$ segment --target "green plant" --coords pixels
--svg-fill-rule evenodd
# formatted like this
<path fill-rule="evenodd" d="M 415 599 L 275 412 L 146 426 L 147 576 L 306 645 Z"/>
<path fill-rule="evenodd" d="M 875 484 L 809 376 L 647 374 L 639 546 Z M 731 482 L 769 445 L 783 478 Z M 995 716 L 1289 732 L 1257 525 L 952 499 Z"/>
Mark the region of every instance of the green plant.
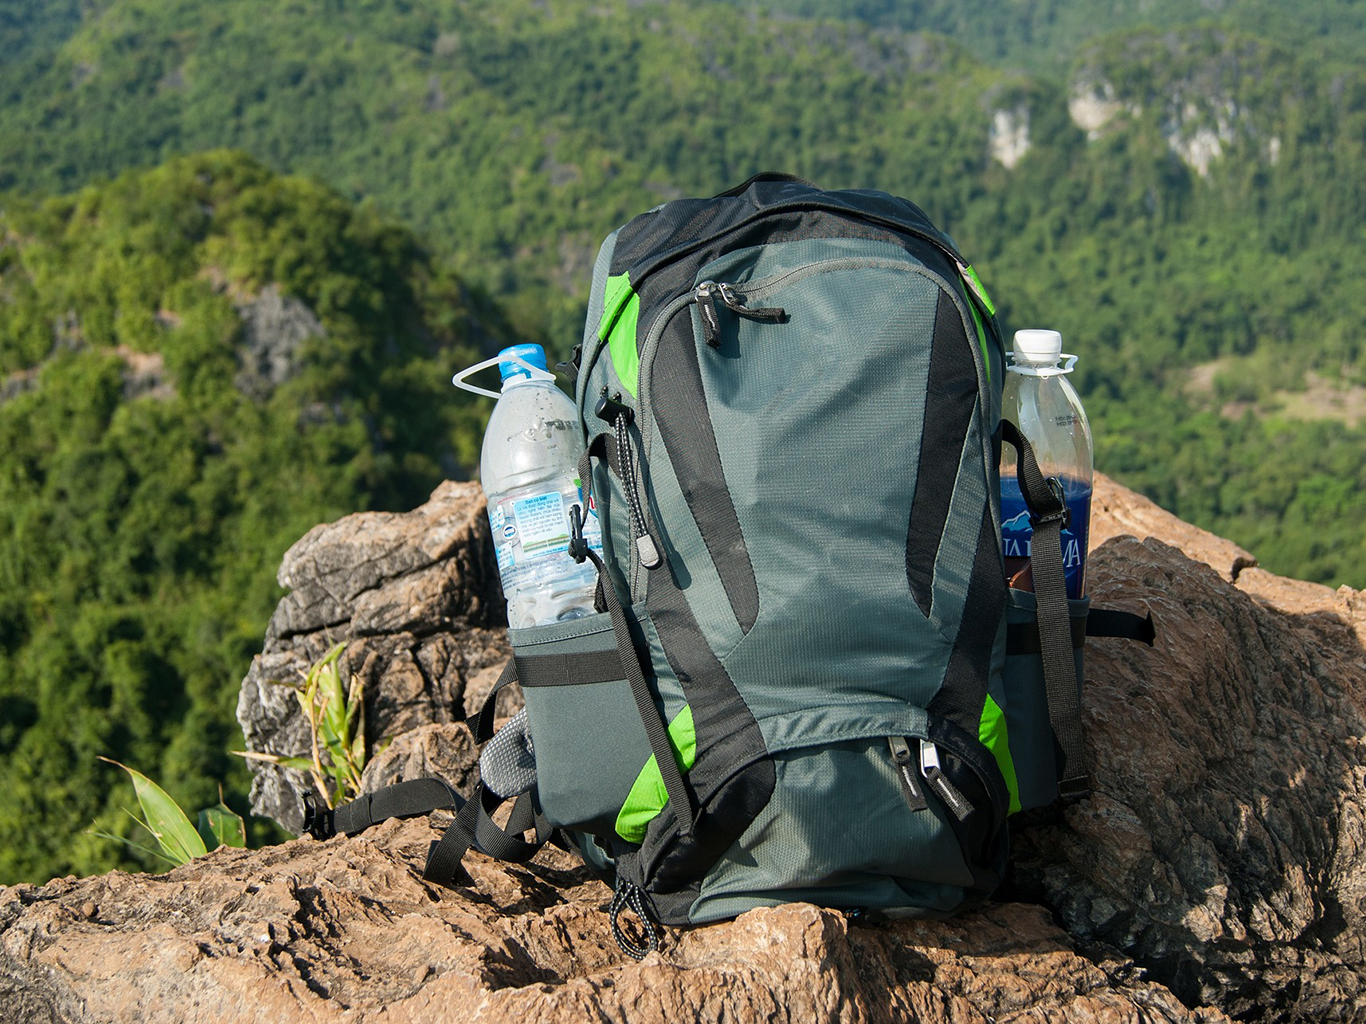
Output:
<path fill-rule="evenodd" d="M 331 808 L 360 794 L 362 773 L 366 763 L 365 717 L 362 679 L 353 675 L 344 689 L 338 662 L 347 644 L 339 642 L 310 667 L 296 695 L 310 730 L 310 757 L 290 757 L 252 752 L 237 752 L 240 756 L 310 773 L 317 790 Z"/>
<path fill-rule="evenodd" d="M 152 849 L 98 828 L 91 829 L 92 834 L 118 842 L 176 866 L 186 864 L 192 859 L 220 846 L 244 848 L 246 844 L 245 824 L 242 818 L 223 804 L 221 794 L 219 805 L 199 811 L 197 829 L 181 808 L 163 789 L 142 773 L 111 759 L 102 757 L 101 761 L 121 767 L 132 779 L 143 817 L 126 812 L 153 836 L 159 849 Z"/>

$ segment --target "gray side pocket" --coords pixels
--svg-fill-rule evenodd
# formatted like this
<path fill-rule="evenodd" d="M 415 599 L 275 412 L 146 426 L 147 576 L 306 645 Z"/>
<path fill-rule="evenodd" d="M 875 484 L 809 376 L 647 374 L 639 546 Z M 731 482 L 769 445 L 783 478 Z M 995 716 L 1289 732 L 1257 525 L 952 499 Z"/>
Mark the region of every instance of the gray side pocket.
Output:
<path fill-rule="evenodd" d="M 602 613 L 567 622 L 509 631 L 525 700 L 528 730 L 535 763 L 537 797 L 542 812 L 552 825 L 611 836 L 619 811 L 651 751 L 629 683 L 623 678 L 609 613 Z"/>

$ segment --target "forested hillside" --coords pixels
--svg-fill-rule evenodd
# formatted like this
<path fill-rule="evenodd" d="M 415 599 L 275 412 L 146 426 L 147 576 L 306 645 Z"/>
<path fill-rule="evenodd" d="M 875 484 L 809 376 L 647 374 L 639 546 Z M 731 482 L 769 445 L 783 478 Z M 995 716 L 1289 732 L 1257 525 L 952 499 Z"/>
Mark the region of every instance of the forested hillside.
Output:
<path fill-rule="evenodd" d="M 473 459 L 478 425 L 449 385 L 449 375 L 487 345 L 481 312 L 456 279 L 434 268 L 410 236 L 312 182 L 277 176 L 240 155 L 207 153 L 35 206 L 11 203 L 0 219 L 0 483 L 0 882 L 106 869 L 120 862 L 120 849 L 83 833 L 92 823 L 128 835 L 126 778 L 96 757 L 113 757 L 155 777 L 190 808 L 214 804 L 220 781 L 240 810 L 248 781 L 245 768 L 227 752 L 242 743 L 234 718 L 237 687 L 279 595 L 273 576 L 288 545 L 317 523 L 363 507 L 409 509 L 449 472 Z"/>
<path fill-rule="evenodd" d="M 44 55 L 56 48 L 78 28 L 81 20 L 81 0 L 6 0 L 0 7 L 0 65 L 18 61 L 33 54 Z"/>
<path fill-rule="evenodd" d="M 478 416 L 445 384 L 456 356 L 513 334 L 542 338 L 561 356 L 578 340 L 594 249 L 607 230 L 668 197 L 713 194 L 762 169 L 785 169 L 829 187 L 876 187 L 911 197 L 953 234 L 993 291 L 1006 326 L 1061 328 L 1097 437 L 1097 465 L 1189 520 L 1238 540 L 1277 573 L 1366 587 L 1366 366 L 1357 268 L 1366 260 L 1366 76 L 1346 59 L 1363 33 L 1346 0 L 1286 6 L 1265 0 L 960 4 L 833 0 L 818 11 L 864 21 L 793 17 L 803 2 L 660 4 L 630 0 L 297 0 L 105 0 L 78 8 L 17 2 L 0 29 L 13 44 L 0 61 L 0 453 L 13 497 L 2 505 L 0 691 L 15 710 L 0 727 L 0 847 L 0 880 L 104 866 L 113 854 L 71 834 L 110 805 L 94 753 L 122 756 L 203 799 L 213 778 L 242 779 L 227 757 L 232 695 L 274 598 L 272 574 L 285 545 L 313 524 L 357 508 L 414 504 L 440 475 L 473 470 Z M 291 324 L 302 352 L 276 382 L 272 352 L 251 352 L 260 316 Z M 500 314 L 470 296 L 488 292 Z"/>
<path fill-rule="evenodd" d="M 1147 26 L 1170 30 L 1198 23 L 1215 24 L 1278 40 L 1317 56 L 1326 55 L 1345 63 L 1357 63 L 1366 44 L 1366 27 L 1356 0 L 1317 0 L 1311 3 L 1288 3 L 1281 0 L 1002 0 L 973 4 L 953 0 L 766 0 L 761 9 L 804 16 L 862 20 L 872 25 L 941 33 L 958 39 L 980 60 L 1065 76 L 1079 53 L 1094 37 Z M 739 8 L 755 9 L 754 0 L 732 0 Z"/>

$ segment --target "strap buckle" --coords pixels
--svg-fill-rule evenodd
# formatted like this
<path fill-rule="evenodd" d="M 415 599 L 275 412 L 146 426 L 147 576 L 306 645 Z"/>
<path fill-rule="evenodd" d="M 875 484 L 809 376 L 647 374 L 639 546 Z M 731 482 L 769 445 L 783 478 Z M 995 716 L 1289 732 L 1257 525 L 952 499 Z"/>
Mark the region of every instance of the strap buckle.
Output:
<path fill-rule="evenodd" d="M 331 809 L 324 809 L 318 805 L 311 791 L 305 790 L 302 795 L 303 811 L 303 832 L 318 840 L 325 840 L 335 835 L 335 812 Z"/>
<path fill-rule="evenodd" d="M 1031 527 L 1036 530 L 1041 526 L 1049 525 L 1056 522 L 1061 523 L 1061 529 L 1066 529 L 1070 526 L 1071 518 L 1071 510 L 1066 501 L 1062 483 L 1057 477 L 1047 477 L 1046 481 L 1048 488 L 1057 501 L 1059 508 L 1055 511 L 1040 515 L 1031 513 L 1030 517 Z"/>
<path fill-rule="evenodd" d="M 583 563 L 588 559 L 589 546 L 583 534 L 583 519 L 581 507 L 577 504 L 570 507 L 569 515 L 570 521 L 570 539 L 568 545 L 568 552 L 576 563 Z"/>

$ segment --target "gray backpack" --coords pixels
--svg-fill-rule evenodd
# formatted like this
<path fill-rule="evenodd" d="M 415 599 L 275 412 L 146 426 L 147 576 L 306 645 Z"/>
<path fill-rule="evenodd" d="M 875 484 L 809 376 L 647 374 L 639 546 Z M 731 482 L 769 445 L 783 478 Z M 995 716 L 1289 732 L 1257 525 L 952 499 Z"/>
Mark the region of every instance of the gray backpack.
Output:
<path fill-rule="evenodd" d="M 717 198 L 669 202 L 612 232 L 597 257 L 584 340 L 570 366 L 587 452 L 579 470 L 590 508 L 571 512 L 571 551 L 599 567 L 598 615 L 508 632 L 515 656 L 502 682 L 520 681 L 526 708 L 483 749 L 480 789 L 432 853 L 426 876 L 451 884 L 470 845 L 501 858 L 525 859 L 550 838 L 575 847 L 614 884 L 613 923 L 624 949 L 641 957 L 658 942 L 654 922 L 681 926 L 728 918 L 754 907 L 796 901 L 887 916 L 945 914 L 991 896 L 1007 870 L 1007 814 L 1087 791 L 1080 727 L 1081 644 L 1088 631 L 1087 601 L 1066 601 L 1057 539 L 1066 510 L 999 409 L 1005 358 L 992 304 L 973 270 L 916 205 L 878 191 L 823 191 L 783 175 L 762 175 Z M 1034 593 L 1007 589 L 1001 551 L 997 468 L 1003 433 L 1021 449 L 1022 483 L 1035 515 Z M 315 834 L 358 830 L 376 819 L 462 802 L 434 781 L 421 779 L 313 819 Z M 1091 616 L 1089 632 L 1141 636 L 1143 625 Z M 582 514 L 600 517 L 602 555 L 582 541 Z M 490 812 L 506 799 L 517 799 L 506 827 L 494 825 Z M 475 727 L 481 741 L 490 738 L 494 693 Z M 640 920 L 632 935 L 618 921 L 626 907 Z"/>

